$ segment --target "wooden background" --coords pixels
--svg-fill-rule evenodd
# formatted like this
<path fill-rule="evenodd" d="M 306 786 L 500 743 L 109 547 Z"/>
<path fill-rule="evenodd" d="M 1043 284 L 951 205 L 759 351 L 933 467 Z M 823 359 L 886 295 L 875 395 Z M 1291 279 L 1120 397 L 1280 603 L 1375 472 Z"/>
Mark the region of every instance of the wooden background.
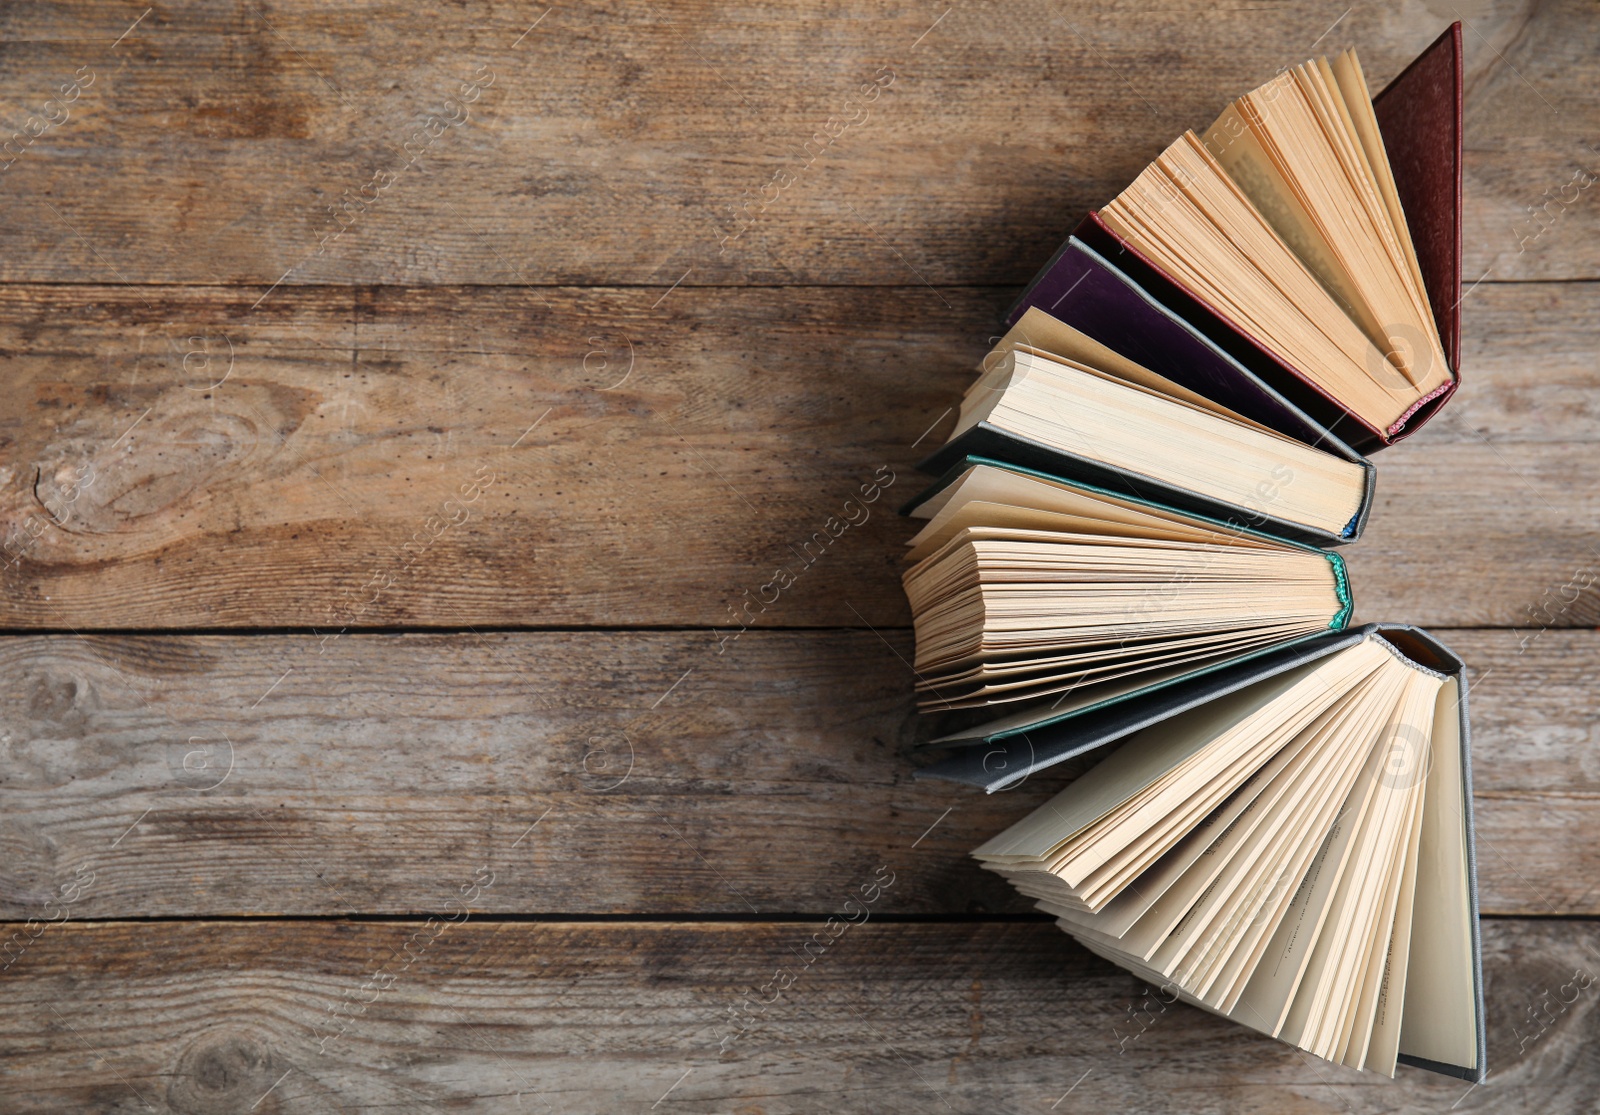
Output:
<path fill-rule="evenodd" d="M 0 1112 L 1496 1111 L 1594 1111 L 1600 1072 L 1600 754 L 1597 745 L 1600 233 L 1600 25 L 1593 2 L 1243 5 L 839 2 L 508 4 L 73 3 L 0 11 L 0 101 L 14 138 L 0 157 L 0 579 Z M 1170 139 L 1288 63 L 1355 44 L 1378 87 L 1459 15 L 1467 20 L 1465 387 L 1420 436 L 1381 455 L 1378 508 L 1350 559 L 1361 617 L 1428 624 L 1471 662 L 1491 1078 L 1475 1088 L 1405 1068 L 1394 1082 L 1337 1069 L 1178 1005 L 1086 954 L 966 857 L 1061 784 L 1042 777 L 996 797 L 912 779 L 911 639 L 895 561 L 907 528 L 893 514 L 1011 298 L 1089 206 L 1108 200 Z M 741 635 L 733 612 L 883 465 L 884 496 Z M 866 921 L 833 938 L 824 920 L 883 879 Z"/>

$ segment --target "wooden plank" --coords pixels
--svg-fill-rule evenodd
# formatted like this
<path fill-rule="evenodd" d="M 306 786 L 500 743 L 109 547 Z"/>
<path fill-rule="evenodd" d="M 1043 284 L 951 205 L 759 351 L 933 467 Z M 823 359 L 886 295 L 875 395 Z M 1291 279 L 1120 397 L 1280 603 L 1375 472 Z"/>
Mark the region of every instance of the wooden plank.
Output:
<path fill-rule="evenodd" d="M 1600 27 L 1574 2 L 1549 9 L 1530 4 L 1491 22 L 1469 12 L 1464 38 L 1470 63 L 1466 82 L 1464 243 L 1463 278 L 1468 284 L 1480 277 L 1504 280 L 1556 277 L 1557 261 L 1578 245 L 1592 245 L 1600 231 L 1600 206 L 1595 205 L 1598 167 L 1593 122 L 1600 114 L 1600 92 L 1593 81 L 1572 80 L 1585 58 L 1595 59 Z M 1567 273 L 1592 277 L 1596 274 L 1593 252 L 1588 263 Z"/>
<path fill-rule="evenodd" d="M 1479 1087 L 1405 1067 L 1394 1081 L 1329 1065 L 1184 1004 L 1163 1005 L 1157 992 L 1086 953 L 1049 923 L 888 923 L 879 921 L 742 924 L 539 924 L 459 922 L 110 923 L 50 925 L 0 982 L 0 1048 L 7 1062 L 0 1097 L 7 1111 L 324 1112 L 358 1109 L 601 1112 L 632 1110 L 789 1113 L 826 1111 L 1297 1112 L 1479 1111 L 1505 1113 L 1589 1110 L 1595 1089 L 1597 927 L 1574 921 L 1489 921 L 1484 924 L 1490 1079 Z"/>
<path fill-rule="evenodd" d="M 832 904 L 838 879 L 867 871 L 892 849 L 918 874 L 892 898 L 900 913 L 1026 907 L 1003 882 L 980 871 L 965 853 L 1046 796 L 1034 788 L 990 798 L 948 784 L 916 783 L 900 750 L 917 731 L 903 632 L 888 647 L 870 632 L 747 633 L 721 653 L 711 632 L 582 633 L 312 637 L 16 638 L 0 640 L 8 765 L 0 823 L 6 851 L 0 911 L 26 917 L 85 861 L 98 875 L 82 906 L 85 915 L 243 913 L 402 913 L 430 907 L 454 892 L 461 857 L 490 856 L 498 875 L 496 906 L 526 912 L 782 912 Z"/>
<path fill-rule="evenodd" d="M 1 496 L 11 564 L 0 622 L 8 626 L 311 626 L 539 624 L 723 624 L 789 560 L 799 581 L 761 622 L 858 624 L 905 620 L 894 561 L 906 528 L 890 511 L 912 493 L 911 444 L 949 404 L 981 350 L 981 325 L 963 335 L 929 313 L 929 291 L 679 291 L 662 307 L 660 292 L 632 291 L 373 292 L 341 310 L 321 291 L 302 315 L 298 292 L 266 305 L 235 332 L 250 297 L 231 290 L 161 290 L 183 306 L 182 327 L 142 341 L 147 352 L 163 341 L 162 356 L 137 358 L 130 326 L 152 320 L 139 288 L 3 290 L 18 371 L 0 429 L 16 449 Z M 219 357 L 204 373 L 186 372 L 164 342 L 204 334 Z M 985 290 L 947 295 L 968 325 L 997 319 L 1002 295 Z M 907 382 L 907 358 L 929 361 L 946 373 Z M 890 486 L 865 507 L 846 504 L 877 476 Z M 235 353 L 231 377 L 211 391 L 225 352 L 224 331 Z M 61 316 L 84 303 L 83 325 Z"/>
<path fill-rule="evenodd" d="M 74 916 L 405 913 L 437 909 L 454 891 L 464 864 L 490 863 L 498 877 L 489 906 L 505 913 L 777 914 L 831 910 L 841 883 L 889 860 L 903 879 L 882 908 L 906 915 L 1028 910 L 1030 905 L 968 858 L 970 850 L 1034 808 L 1070 777 L 1061 771 L 992 797 L 952 784 L 914 781 L 906 746 L 932 728 L 912 711 L 906 633 L 749 631 L 721 654 L 708 631 L 349 636 L 323 644 L 309 636 L 191 637 L 17 637 L 0 640 L 0 851 L 0 916 L 28 918 L 84 865 L 96 875 Z M 1600 633 L 1447 631 L 1443 635 L 1474 667 L 1472 702 L 1482 904 L 1486 912 L 1600 915 L 1600 855 L 1589 836 L 1600 822 L 1600 766 L 1594 759 L 1593 679 L 1600 671 Z"/>
<path fill-rule="evenodd" d="M 380 2 L 345 6 L 336 17 L 305 0 L 252 9 L 215 1 L 136 18 L 126 7 L 82 1 L 7 10 L 1 92 L 19 136 L 5 171 L 7 196 L 24 201 L 0 228 L 0 280 L 286 284 L 305 283 L 1023 283 L 1089 207 L 1105 203 L 1185 127 L 1204 127 L 1228 100 L 1315 51 L 1359 45 L 1374 88 L 1382 85 L 1456 17 L 1440 5 L 1339 12 L 1313 0 L 1229 9 L 1117 4 L 1064 15 L 1055 6 L 1017 2 L 998 11 L 909 9 L 881 0 L 805 4 L 756 15 L 729 3 L 595 4 L 515 11 L 477 0 L 427 14 Z M 1595 278 L 1592 139 L 1597 119 L 1597 27 L 1582 1 L 1477 5 L 1468 13 L 1467 278 Z"/>
<path fill-rule="evenodd" d="M 251 295 L 223 288 L 0 286 L 0 341 L 13 387 L 0 402 L 0 626 L 62 629 L 245 626 L 334 628 L 412 625 L 731 625 L 907 625 L 896 560 L 909 527 L 889 512 L 925 482 L 910 466 L 941 438 L 1010 290 L 846 289 L 649 290 L 293 289 L 251 311 Z M 1596 391 L 1600 285 L 1487 283 L 1469 295 L 1466 383 L 1453 407 L 1415 438 L 1380 455 L 1379 502 L 1365 540 L 1349 551 L 1362 615 L 1442 626 L 1525 625 L 1529 608 L 1595 560 Z M 845 508 L 876 475 L 894 479 L 871 506 Z M 1561 615 L 1558 624 L 1595 623 L 1594 593 Z M 780 565 L 796 579 L 786 591 L 773 586 Z"/>

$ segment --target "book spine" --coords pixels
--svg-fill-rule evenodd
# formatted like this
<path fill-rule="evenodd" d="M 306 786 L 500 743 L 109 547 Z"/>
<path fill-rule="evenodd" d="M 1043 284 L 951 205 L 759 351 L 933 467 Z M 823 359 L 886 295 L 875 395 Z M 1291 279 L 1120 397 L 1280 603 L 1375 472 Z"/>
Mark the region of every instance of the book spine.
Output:
<path fill-rule="evenodd" d="M 1449 382 L 1443 384 L 1418 400 L 1400 416 L 1398 420 L 1390 426 L 1386 432 L 1391 440 L 1396 439 L 1405 428 L 1408 421 L 1427 404 L 1439 397 L 1454 390 L 1457 382 L 1453 377 Z"/>

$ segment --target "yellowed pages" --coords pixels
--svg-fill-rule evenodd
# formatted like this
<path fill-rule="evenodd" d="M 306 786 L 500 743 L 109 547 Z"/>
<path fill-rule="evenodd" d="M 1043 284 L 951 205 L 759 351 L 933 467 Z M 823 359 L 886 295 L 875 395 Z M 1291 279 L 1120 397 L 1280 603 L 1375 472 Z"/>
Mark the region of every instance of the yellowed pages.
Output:
<path fill-rule="evenodd" d="M 1359 138 L 1375 184 L 1389 214 L 1391 225 L 1401 244 L 1415 290 L 1428 310 L 1428 321 L 1433 322 L 1431 307 L 1407 220 L 1401 204 L 1362 68 L 1354 51 L 1346 50 L 1331 61 L 1332 72 L 1350 114 L 1355 132 Z"/>
<path fill-rule="evenodd" d="M 1330 246 L 1322 230 L 1314 222 L 1263 147 L 1251 123 L 1247 122 L 1248 102 L 1243 100 L 1230 105 L 1204 134 L 1207 149 L 1261 215 L 1380 350 L 1389 347 L 1384 323 L 1374 314 L 1350 272 Z"/>

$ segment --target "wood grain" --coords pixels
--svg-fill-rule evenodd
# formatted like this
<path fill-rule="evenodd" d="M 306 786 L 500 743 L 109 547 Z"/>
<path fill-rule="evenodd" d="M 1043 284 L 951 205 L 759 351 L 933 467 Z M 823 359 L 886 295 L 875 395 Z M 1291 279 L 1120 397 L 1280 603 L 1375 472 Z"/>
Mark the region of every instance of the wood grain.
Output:
<path fill-rule="evenodd" d="M 926 482 L 910 466 L 948 431 L 951 411 L 1012 291 L 985 289 L 588 290 L 292 289 L 252 310 L 250 295 L 220 288 L 0 286 L 0 342 L 13 388 L 0 399 L 0 626 L 11 628 L 366 627 L 495 625 L 730 626 L 740 612 L 755 626 L 907 625 L 897 557 L 909 528 L 890 511 Z M 1440 626 L 1526 625 L 1530 608 L 1596 561 L 1595 396 L 1600 285 L 1487 283 L 1469 296 L 1465 385 L 1449 409 L 1414 439 L 1381 454 L 1377 505 L 1365 539 L 1349 551 L 1360 615 Z M 857 527 L 828 526 L 885 464 L 894 480 Z M 1588 587 L 1557 624 L 1596 623 L 1595 591 Z M 803 573 L 776 600 L 768 586 L 780 566 Z"/>
<path fill-rule="evenodd" d="M 384 2 L 342 4 L 338 13 L 304 0 L 249 6 L 213 1 L 139 14 L 123 5 L 82 2 L 8 9 L 0 90 L 14 129 L 57 118 L 4 171 L 9 218 L 0 225 L 0 280 L 213 283 L 293 284 L 573 283 L 577 284 L 1024 283 L 1090 207 L 1105 203 L 1184 128 L 1206 126 L 1229 100 L 1312 53 L 1357 45 L 1376 89 L 1461 14 L 1467 15 L 1466 279 L 1600 278 L 1591 244 L 1600 220 L 1586 176 L 1595 174 L 1597 25 L 1583 1 L 1451 4 L 1430 0 L 1392 10 L 1300 0 L 1267 8 L 1094 5 L 1067 13 L 1050 3 L 911 8 L 879 0 L 756 9 L 725 2 L 563 4 L 541 11 L 474 0 L 427 13 Z M 59 88 L 85 68 L 94 80 L 69 104 L 52 107 Z M 449 104 L 472 79 L 490 81 L 464 109 Z"/>
<path fill-rule="evenodd" d="M 1395 1081 L 1314 1061 L 1281 1044 L 1179 1003 L 1163 1008 L 1146 986 L 1088 954 L 1048 923 L 857 923 L 838 933 L 818 921 L 736 925 L 488 923 L 470 919 L 453 925 L 316 922 L 51 925 L 0 983 L 1 1102 L 9 1112 L 102 1111 L 321 1113 L 379 1108 L 407 1111 L 707 1112 L 930 1111 L 1290 1113 L 1432 1111 L 1519 1113 L 1590 1110 L 1600 1029 L 1593 983 L 1600 930 L 1585 922 L 1491 921 L 1485 925 L 1490 1080 L 1477 1087 L 1402 1066 Z"/>
<path fill-rule="evenodd" d="M 1029 910 L 1027 903 L 969 859 L 970 850 L 1037 806 L 1069 778 L 1061 771 L 992 797 L 947 783 L 913 781 L 908 746 L 930 729 L 912 710 L 906 633 L 750 632 L 719 653 L 707 631 L 348 636 L 322 644 L 312 636 L 12 637 L 0 643 L 0 916 L 35 917 L 84 864 L 96 880 L 75 907 L 81 917 L 402 914 L 437 909 L 479 863 L 498 873 L 488 908 L 516 914 L 823 914 L 879 862 L 902 878 L 883 908 L 893 913 L 962 914 Z M 1591 835 L 1600 823 L 1600 764 L 1592 706 L 1600 633 L 1556 630 L 1442 633 L 1471 665 L 1480 886 L 1486 912 L 1600 915 L 1600 862 Z"/>
<path fill-rule="evenodd" d="M 0 918 L 0 1098 L 3 1112 L 657 1111 L 1545 1111 L 1591 1109 L 1599 1075 L 1593 995 L 1564 995 L 1600 958 L 1600 915 L 1594 679 L 1600 671 L 1595 541 L 1600 283 L 1593 164 L 1600 26 L 1580 0 L 1205 8 L 1033 3 L 917 9 L 872 0 L 767 8 L 720 2 L 536 6 L 267 3 L 134 7 L 74 1 L 0 8 L 0 96 L 13 136 L 0 172 L 0 656 Z M 1471 664 L 1481 886 L 1486 922 L 1491 1081 L 1476 1089 L 1407 1069 L 1394 1083 L 1337 1070 L 1150 992 L 1076 947 L 966 853 L 1064 784 L 1065 771 L 996 797 L 912 778 L 911 745 L 931 730 L 912 710 L 896 516 L 1007 303 L 1087 209 L 1112 197 L 1164 144 L 1288 62 L 1355 44 L 1379 86 L 1460 14 L 1467 18 L 1466 283 L 1465 386 L 1443 418 L 1380 458 L 1379 507 L 1351 562 L 1361 617 L 1515 628 L 1442 633 Z M 862 524 L 828 535 L 881 465 L 894 475 Z M 865 922 L 822 948 L 817 935 L 883 879 Z M 757 605 L 778 566 L 804 570 L 793 590 Z M 770 1006 L 759 1003 L 780 969 L 794 978 Z"/>

